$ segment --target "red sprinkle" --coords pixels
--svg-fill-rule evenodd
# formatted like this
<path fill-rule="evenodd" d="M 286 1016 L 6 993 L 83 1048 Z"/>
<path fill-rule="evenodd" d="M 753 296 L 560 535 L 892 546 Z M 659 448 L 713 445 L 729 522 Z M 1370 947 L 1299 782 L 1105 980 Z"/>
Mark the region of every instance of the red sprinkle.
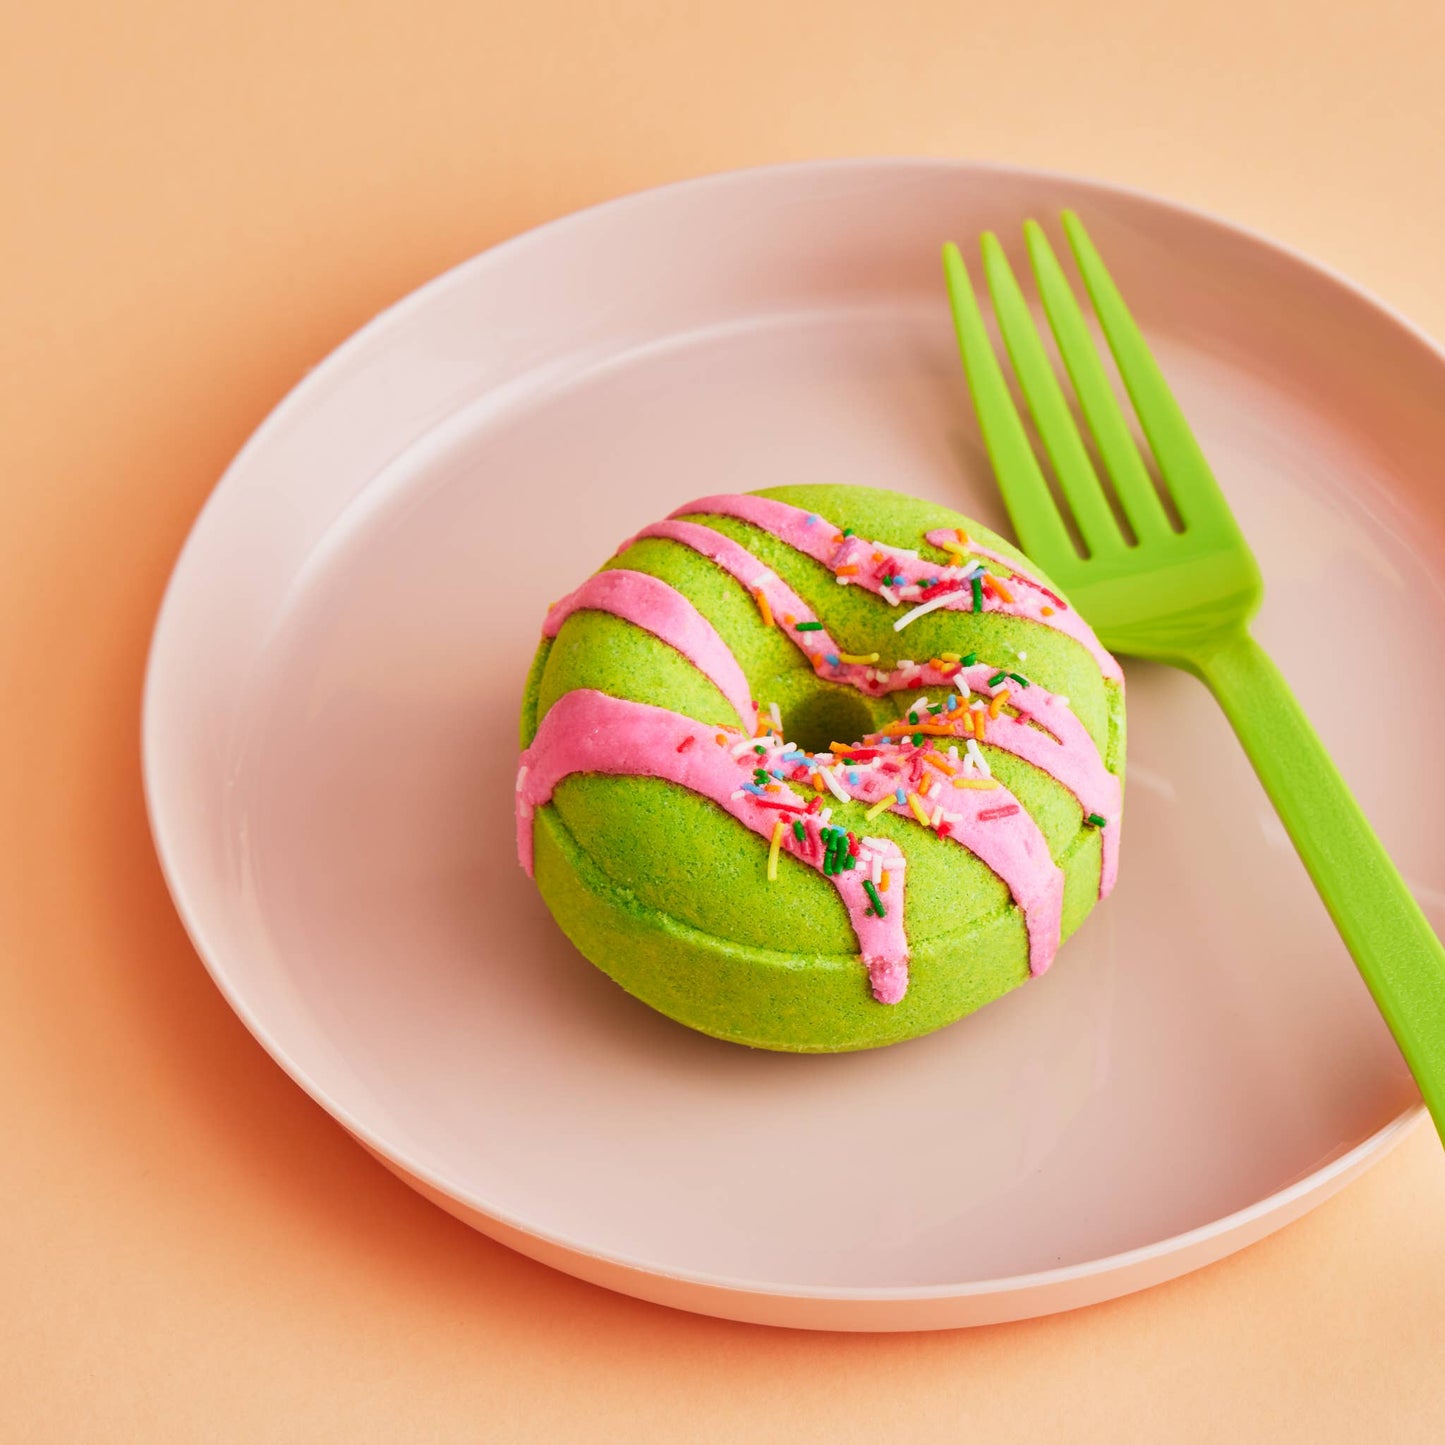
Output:
<path fill-rule="evenodd" d="M 687 735 L 677 747 L 676 752 L 681 753 L 693 746 L 696 740 L 693 735 Z"/>
<path fill-rule="evenodd" d="M 803 806 L 754 796 L 754 802 L 760 806 L 798 814 L 802 814 L 811 810 Z"/>
<path fill-rule="evenodd" d="M 978 821 L 989 821 L 1014 815 L 1022 811 L 1017 804 L 983 810 L 977 816 Z"/>
<path fill-rule="evenodd" d="M 965 582 L 945 579 L 936 583 L 920 592 L 918 600 L 921 602 L 930 600 L 934 597 L 948 593 L 964 590 L 969 584 Z"/>
<path fill-rule="evenodd" d="M 941 822 L 937 829 L 938 836 L 947 837 L 951 835 L 952 831 L 952 825 L 947 822 Z"/>

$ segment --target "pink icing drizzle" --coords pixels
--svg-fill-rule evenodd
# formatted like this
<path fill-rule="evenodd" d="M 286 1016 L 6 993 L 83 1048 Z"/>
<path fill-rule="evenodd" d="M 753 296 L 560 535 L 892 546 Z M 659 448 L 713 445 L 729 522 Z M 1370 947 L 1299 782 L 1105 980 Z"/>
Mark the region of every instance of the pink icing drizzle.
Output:
<path fill-rule="evenodd" d="M 1112 891 L 1117 877 L 1121 791 L 1119 779 L 1108 770 L 1086 729 L 1064 701 L 1035 683 L 1023 688 L 1009 681 L 991 689 L 986 681 L 998 671 L 988 664 L 940 669 L 930 662 L 881 673 L 867 664 L 840 663 L 828 669 L 828 678 L 877 695 L 908 689 L 954 685 L 960 680 L 985 698 L 1008 687 L 1012 706 L 1047 729 L 1051 737 L 1004 712 L 988 724 L 988 741 L 1042 769 L 1076 796 L 1085 814 L 1096 814 L 1110 820 L 1103 833 L 1100 898 Z M 806 654 L 820 658 L 840 651 L 826 630 L 799 631 L 797 624 L 817 620 L 801 598 L 739 543 L 701 524 L 669 519 L 644 528 L 633 540 L 650 537 L 674 540 L 709 558 L 750 589 L 765 594 L 778 626 Z"/>
<path fill-rule="evenodd" d="M 647 630 L 679 652 L 716 685 L 749 729 L 756 724 L 756 710 L 745 675 L 732 653 L 713 626 L 684 595 L 665 582 L 648 574 L 622 568 L 595 573 L 573 592 L 552 606 L 544 623 L 542 635 L 554 638 L 565 620 L 578 610 L 602 610 Z"/>
<path fill-rule="evenodd" d="M 846 581 L 876 594 L 883 591 L 870 558 L 875 551 L 884 555 L 890 572 L 917 583 L 920 579 L 961 576 L 961 570 L 911 557 L 893 547 L 854 536 L 841 538 L 834 524 L 789 504 L 753 495 L 723 494 L 705 497 L 675 510 L 673 518 L 698 513 L 733 517 L 768 531 L 788 545 L 833 570 L 854 564 L 860 570 Z M 974 545 L 968 550 L 1010 567 L 1012 575 L 1006 581 L 1014 600 L 1008 603 L 996 596 L 986 596 L 981 610 L 1023 617 L 1072 637 L 1088 650 L 1107 679 L 1122 681 L 1122 671 L 1116 659 L 1104 649 L 1087 623 L 1048 588 L 999 553 Z M 964 586 L 941 610 L 971 610 L 971 590 Z M 937 531 L 927 534 L 932 542 L 952 533 Z"/>
<path fill-rule="evenodd" d="M 529 876 L 533 870 L 534 810 L 548 801 L 561 778 L 574 773 L 601 773 L 661 778 L 687 788 L 711 800 L 756 833 L 771 840 L 776 822 L 784 821 L 782 849 L 819 872 L 824 861 L 816 814 L 802 812 L 805 803 L 793 790 L 783 787 L 774 799 L 801 810 L 784 813 L 746 792 L 735 798 L 757 755 L 747 751 L 740 762 L 715 741 L 719 730 L 664 708 L 616 698 L 590 689 L 577 689 L 562 696 L 545 715 L 531 747 L 524 753 L 517 783 L 517 831 L 519 856 Z M 875 915 L 863 885 L 864 873 L 858 868 L 831 876 L 860 945 L 876 999 L 887 1004 L 899 1001 L 906 991 L 908 954 L 903 924 L 903 856 L 889 840 L 874 840 L 897 881 L 881 918 Z M 805 824 L 806 842 L 800 843 L 790 828 L 794 817 Z"/>

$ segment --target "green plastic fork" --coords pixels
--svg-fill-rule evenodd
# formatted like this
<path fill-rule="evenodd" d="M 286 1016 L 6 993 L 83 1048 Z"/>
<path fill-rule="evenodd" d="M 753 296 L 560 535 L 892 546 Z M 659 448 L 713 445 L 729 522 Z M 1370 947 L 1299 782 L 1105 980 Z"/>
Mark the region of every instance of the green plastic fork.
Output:
<path fill-rule="evenodd" d="M 1078 216 L 1065 211 L 1062 222 L 1080 274 L 1180 524 L 1172 523 L 1093 344 L 1083 312 L 1040 225 L 1030 220 L 1024 230 L 1040 298 L 1080 409 L 1134 538 L 1118 524 L 1001 244 L 991 232 L 982 238 L 983 268 L 1001 335 L 1045 452 L 1088 556 L 1081 556 L 1050 490 L 993 349 L 962 256 L 950 242 L 943 262 L 966 376 L 998 483 L 1023 548 L 1065 589 L 1109 649 L 1185 668 L 1209 686 L 1235 730 L 1421 1089 L 1440 1136 L 1445 1140 L 1445 952 L 1277 668 L 1247 630 L 1264 594 L 1258 566 L 1174 397 Z"/>

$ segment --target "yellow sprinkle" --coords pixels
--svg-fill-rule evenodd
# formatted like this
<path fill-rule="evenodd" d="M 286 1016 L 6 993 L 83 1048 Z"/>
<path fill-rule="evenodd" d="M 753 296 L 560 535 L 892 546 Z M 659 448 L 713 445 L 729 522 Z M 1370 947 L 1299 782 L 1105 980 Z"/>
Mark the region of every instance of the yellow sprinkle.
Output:
<path fill-rule="evenodd" d="M 865 814 L 865 820 L 871 822 L 887 809 L 895 800 L 893 795 L 889 794 L 870 807 Z"/>
<path fill-rule="evenodd" d="M 960 789 L 991 789 L 1000 786 L 998 782 L 990 778 L 968 778 L 954 777 L 953 786 Z"/>
<path fill-rule="evenodd" d="M 879 655 L 876 651 L 865 655 L 859 655 L 844 653 L 837 654 L 841 663 L 848 664 L 867 664 L 876 663 L 879 659 Z"/>
<path fill-rule="evenodd" d="M 961 655 L 955 652 L 945 652 L 940 654 L 943 661 L 950 662 L 957 662 L 961 661 Z"/>
<path fill-rule="evenodd" d="M 770 882 L 777 880 L 778 868 L 778 859 L 784 830 L 782 821 L 778 820 L 775 824 L 770 843 L 767 871 L 767 877 Z"/>
<path fill-rule="evenodd" d="M 882 870 L 880 876 L 879 889 L 880 893 L 884 893 L 889 890 L 890 876 L 888 870 Z"/>
<path fill-rule="evenodd" d="M 774 617 L 767 597 L 761 589 L 757 589 L 754 594 L 756 601 L 765 624 L 770 627 L 774 625 Z"/>
<path fill-rule="evenodd" d="M 929 818 L 921 803 L 918 793 L 910 792 L 908 796 L 908 803 L 917 820 L 925 826 L 929 826 Z"/>
<path fill-rule="evenodd" d="M 997 718 L 1001 709 L 1010 697 L 1010 691 L 1006 686 L 993 696 L 988 706 L 988 714 L 990 718 Z"/>

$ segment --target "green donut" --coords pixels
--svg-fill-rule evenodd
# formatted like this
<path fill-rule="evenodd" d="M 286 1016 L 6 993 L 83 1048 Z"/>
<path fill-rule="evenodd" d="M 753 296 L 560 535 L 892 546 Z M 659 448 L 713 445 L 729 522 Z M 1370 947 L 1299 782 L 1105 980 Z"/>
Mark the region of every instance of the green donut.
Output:
<path fill-rule="evenodd" d="M 1003 878 L 971 850 L 901 811 L 881 811 L 825 795 L 833 825 L 895 843 L 908 863 L 901 918 L 908 948 L 906 994 L 896 1003 L 880 1003 L 871 990 L 856 930 L 835 881 L 785 850 L 769 876 L 769 841 L 711 798 L 659 777 L 577 770 L 560 778 L 530 820 L 534 879 L 555 920 L 581 953 L 628 992 L 674 1020 L 718 1038 L 777 1051 L 834 1052 L 876 1047 L 933 1032 L 1030 978 L 1030 923 Z M 877 489 L 820 485 L 780 487 L 751 494 L 801 509 L 824 528 L 891 548 L 911 549 L 935 571 L 960 564 L 959 556 L 923 540 L 930 530 L 955 529 L 988 554 L 989 598 L 1036 583 L 1046 621 L 1004 610 L 1004 603 L 941 607 L 894 629 L 908 606 L 836 576 L 829 566 L 755 523 L 709 511 L 676 514 L 742 545 L 804 602 L 846 655 L 879 653 L 881 671 L 903 660 L 970 656 L 1012 675 L 1017 696 L 1062 695 L 1097 754 L 1091 765 L 1122 781 L 1125 739 L 1124 690 L 1111 658 L 1055 624 L 1071 610 L 1059 590 L 1013 547 L 973 521 L 932 503 Z M 730 651 L 760 707 L 777 704 L 789 744 L 818 754 L 888 728 L 923 694 L 940 707 L 954 690 L 944 682 L 877 696 L 829 679 L 827 664 L 814 664 L 741 579 L 688 544 L 658 536 L 636 539 L 603 566 L 657 578 L 688 599 Z M 583 605 L 541 642 L 528 675 L 521 711 L 521 746 L 530 750 L 549 711 L 578 689 L 670 711 L 731 738 L 752 725 L 719 685 L 678 649 L 635 621 Z M 1038 765 L 986 740 L 981 749 L 994 781 L 1031 817 L 1062 877 L 1061 935 L 1073 933 L 1100 897 L 1105 828 L 1117 831 L 1121 818 L 1087 815 L 1079 795 Z"/>

